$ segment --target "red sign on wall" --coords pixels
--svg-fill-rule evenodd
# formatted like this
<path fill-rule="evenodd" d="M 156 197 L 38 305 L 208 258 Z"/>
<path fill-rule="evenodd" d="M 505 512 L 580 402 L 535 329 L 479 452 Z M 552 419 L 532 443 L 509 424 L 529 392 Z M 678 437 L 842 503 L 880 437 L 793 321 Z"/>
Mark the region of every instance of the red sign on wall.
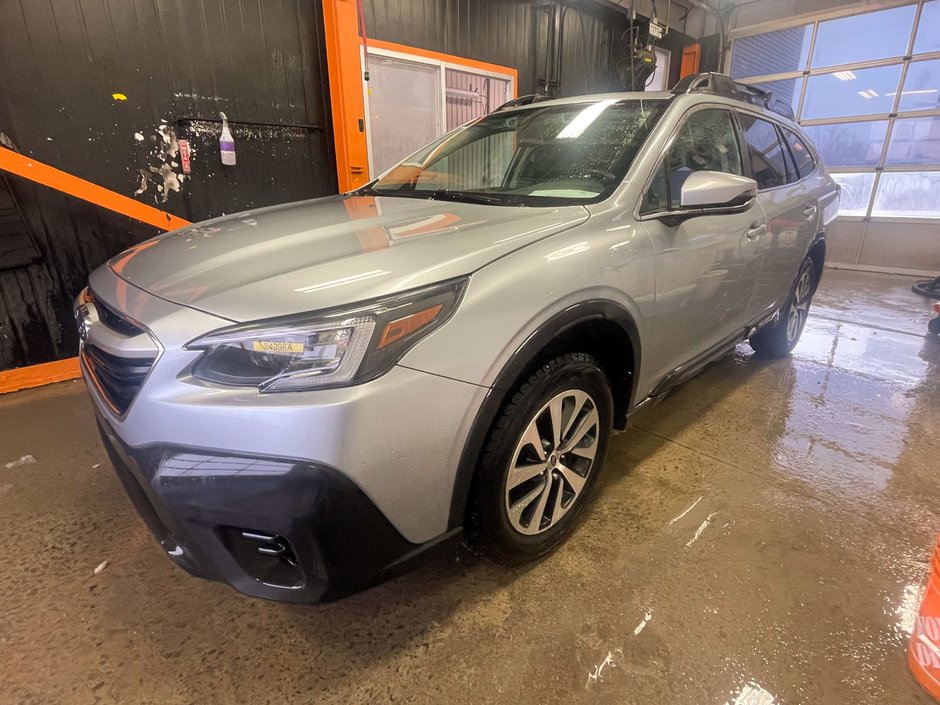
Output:
<path fill-rule="evenodd" d="M 189 140 L 179 140 L 178 143 L 182 170 L 183 174 L 191 174 L 191 152 Z"/>

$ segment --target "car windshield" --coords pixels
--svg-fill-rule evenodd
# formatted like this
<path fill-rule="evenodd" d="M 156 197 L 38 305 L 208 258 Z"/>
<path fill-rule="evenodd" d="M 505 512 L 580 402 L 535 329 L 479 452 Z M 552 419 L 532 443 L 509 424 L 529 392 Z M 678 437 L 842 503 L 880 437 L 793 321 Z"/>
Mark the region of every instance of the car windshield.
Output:
<path fill-rule="evenodd" d="M 666 107 L 666 100 L 613 100 L 547 105 L 495 112 L 457 129 L 409 157 L 361 192 L 366 194 L 464 201 L 498 205 L 552 206 L 600 201 L 610 195 L 623 179 L 641 146 Z"/>

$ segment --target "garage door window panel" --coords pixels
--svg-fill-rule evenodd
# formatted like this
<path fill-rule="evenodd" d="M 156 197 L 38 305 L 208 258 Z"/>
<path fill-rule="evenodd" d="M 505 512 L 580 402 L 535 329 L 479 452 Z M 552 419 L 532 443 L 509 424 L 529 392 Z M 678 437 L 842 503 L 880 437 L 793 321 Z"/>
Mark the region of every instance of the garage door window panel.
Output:
<path fill-rule="evenodd" d="M 914 46 L 914 53 L 940 52 L 940 0 L 933 0 L 924 4 L 919 21 Z"/>
<path fill-rule="evenodd" d="M 731 75 L 736 77 L 765 76 L 803 70 L 807 65 L 812 37 L 813 25 L 804 25 L 742 38 L 735 41 L 731 64 Z"/>
<path fill-rule="evenodd" d="M 940 172 L 885 172 L 881 176 L 871 215 L 875 217 L 911 218 L 915 217 L 940 218 Z"/>
<path fill-rule="evenodd" d="M 900 7 L 849 16 L 822 22 L 818 26 L 812 61 L 812 66 L 817 68 L 864 62 L 893 57 L 900 57 L 906 55 L 917 5 L 907 5 Z"/>
<path fill-rule="evenodd" d="M 805 126 L 805 130 L 812 140 L 826 165 L 830 167 L 854 167 L 877 166 L 880 160 L 888 125 L 888 120 L 858 122 Z"/>
<path fill-rule="evenodd" d="M 909 65 L 899 100 L 898 111 L 903 112 L 940 109 L 940 59 L 936 60 L 916 61 Z M 940 36 L 940 26 L 936 32 Z"/>
<path fill-rule="evenodd" d="M 902 119 L 895 120 L 889 144 L 886 161 L 886 165 L 900 166 L 911 165 L 940 166 L 940 116 Z"/>
<path fill-rule="evenodd" d="M 875 173 L 832 173 L 832 177 L 841 187 L 841 195 L 838 214 L 846 216 L 866 216 L 875 179 Z"/>
<path fill-rule="evenodd" d="M 805 120 L 884 114 L 891 112 L 901 73 L 901 64 L 887 66 L 847 70 L 812 76 L 808 79 L 801 118 Z"/>

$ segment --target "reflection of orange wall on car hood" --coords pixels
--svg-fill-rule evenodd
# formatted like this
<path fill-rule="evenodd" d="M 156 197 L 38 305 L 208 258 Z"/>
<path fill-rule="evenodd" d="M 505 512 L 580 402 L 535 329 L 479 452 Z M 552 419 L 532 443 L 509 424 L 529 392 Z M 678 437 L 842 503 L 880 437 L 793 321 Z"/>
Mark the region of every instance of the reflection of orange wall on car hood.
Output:
<path fill-rule="evenodd" d="M 371 219 L 377 216 L 377 210 L 374 198 L 365 196 L 349 196 L 343 202 L 351 220 L 358 220 Z M 363 252 L 368 252 L 390 246 L 390 240 L 385 228 L 373 226 L 364 228 L 356 233 L 360 240 Z"/>

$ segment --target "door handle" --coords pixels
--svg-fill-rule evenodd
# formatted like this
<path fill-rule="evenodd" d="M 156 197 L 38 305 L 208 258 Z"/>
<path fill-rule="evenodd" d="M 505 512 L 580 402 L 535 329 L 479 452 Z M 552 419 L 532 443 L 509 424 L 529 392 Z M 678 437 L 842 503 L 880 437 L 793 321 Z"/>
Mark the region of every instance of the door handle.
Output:
<path fill-rule="evenodd" d="M 752 242 L 757 240 L 761 235 L 765 234 L 767 230 L 767 226 L 764 224 L 753 224 L 750 229 L 746 230 L 746 236 L 748 240 Z"/>
<path fill-rule="evenodd" d="M 817 206 L 814 204 L 808 204 L 803 210 L 804 217 L 808 220 L 811 220 L 815 215 L 817 211 Z"/>

